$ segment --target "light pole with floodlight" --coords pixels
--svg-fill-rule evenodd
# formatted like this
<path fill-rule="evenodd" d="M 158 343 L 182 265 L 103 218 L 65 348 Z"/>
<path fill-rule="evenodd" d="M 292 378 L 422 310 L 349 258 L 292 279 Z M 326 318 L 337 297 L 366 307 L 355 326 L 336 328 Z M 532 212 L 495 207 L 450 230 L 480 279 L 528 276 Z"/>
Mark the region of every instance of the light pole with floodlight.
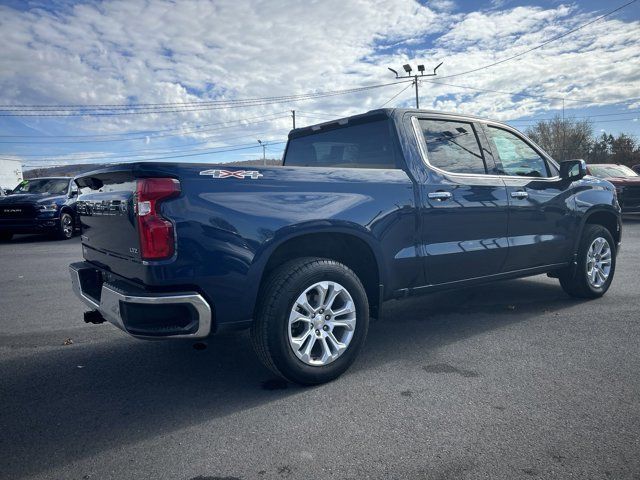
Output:
<path fill-rule="evenodd" d="M 415 87 L 415 91 L 416 109 L 419 109 L 419 95 L 418 78 L 425 76 L 437 76 L 436 70 L 444 63 L 442 62 L 433 69 L 433 73 L 424 75 L 425 66 L 421 64 L 417 66 L 418 73 L 412 75 L 412 67 L 408 64 L 403 65 L 403 68 L 407 74 L 407 77 L 413 78 L 413 84 Z M 394 73 L 397 79 L 404 78 L 399 75 L 397 71 L 389 67 L 387 69 Z"/>

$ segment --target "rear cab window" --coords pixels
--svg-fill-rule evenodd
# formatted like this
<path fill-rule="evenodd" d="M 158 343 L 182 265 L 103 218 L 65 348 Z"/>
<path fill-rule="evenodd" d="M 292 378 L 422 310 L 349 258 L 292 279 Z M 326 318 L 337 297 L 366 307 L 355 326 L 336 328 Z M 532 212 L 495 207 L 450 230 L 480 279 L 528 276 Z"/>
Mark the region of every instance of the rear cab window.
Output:
<path fill-rule="evenodd" d="M 465 174 L 487 174 L 489 170 L 493 171 L 493 165 L 488 166 L 474 125 L 470 122 L 442 119 L 423 119 L 417 120 L 426 148 L 428 162 L 431 166 L 450 173 Z"/>
<path fill-rule="evenodd" d="M 312 167 L 367 168 L 380 169 L 399 169 L 399 152 L 392 122 L 388 118 L 370 120 L 363 123 L 342 125 L 329 125 L 320 130 L 314 131 L 290 138 L 285 154 L 283 166 Z"/>

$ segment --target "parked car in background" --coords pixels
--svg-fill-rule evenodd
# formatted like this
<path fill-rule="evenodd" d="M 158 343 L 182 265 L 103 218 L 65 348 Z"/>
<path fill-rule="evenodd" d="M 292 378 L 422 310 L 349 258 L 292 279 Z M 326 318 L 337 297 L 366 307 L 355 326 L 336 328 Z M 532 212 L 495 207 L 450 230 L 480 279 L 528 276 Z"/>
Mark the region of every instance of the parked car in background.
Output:
<path fill-rule="evenodd" d="M 450 288 L 544 273 L 557 279 L 568 294 L 580 298 L 602 297 L 612 282 L 621 235 L 620 211 L 612 184 L 587 175 L 583 160 L 569 160 L 558 164 L 528 138 L 506 124 L 475 117 L 420 110 L 384 109 L 290 131 L 282 167 L 254 167 L 247 169 L 222 165 L 142 162 L 116 165 L 81 175 L 76 179 L 81 191 L 77 206 L 83 226 L 82 250 L 85 261 L 69 265 L 73 289 L 90 310 L 84 320 L 93 323 L 110 322 L 134 337 L 150 339 L 202 339 L 222 330 L 250 328 L 253 345 L 260 359 L 275 373 L 294 382 L 311 385 L 328 381 L 343 373 L 356 358 L 367 334 L 369 316 L 380 317 L 382 301 Z"/>
<path fill-rule="evenodd" d="M 588 173 L 596 177 L 605 179 L 615 186 L 618 197 L 618 201 L 622 209 L 622 213 L 640 213 L 640 175 L 630 168 L 626 166 L 617 164 L 591 164 L 587 166 Z"/>
<path fill-rule="evenodd" d="M 0 240 L 9 241 L 14 234 L 35 233 L 50 234 L 62 239 L 69 239 L 80 226 L 77 215 L 76 204 L 78 193 L 78 188 L 71 177 L 52 177 L 50 178 L 39 178 L 24 180 L 6 196 L 0 197 Z"/>

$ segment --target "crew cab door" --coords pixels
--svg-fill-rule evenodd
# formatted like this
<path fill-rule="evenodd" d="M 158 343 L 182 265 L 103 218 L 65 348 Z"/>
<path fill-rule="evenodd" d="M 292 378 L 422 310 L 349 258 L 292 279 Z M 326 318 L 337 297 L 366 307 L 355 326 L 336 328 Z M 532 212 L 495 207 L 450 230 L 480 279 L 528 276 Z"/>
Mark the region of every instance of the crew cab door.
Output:
<path fill-rule="evenodd" d="M 561 263 L 565 263 L 570 260 L 576 221 L 567 202 L 571 201 L 570 183 L 560 179 L 557 168 L 530 142 L 518 132 L 503 125 L 489 123 L 484 125 L 485 133 L 498 170 L 504 181 L 507 189 L 509 205 L 509 251 L 504 270 L 510 271 Z"/>
<path fill-rule="evenodd" d="M 483 130 L 476 124 L 468 119 L 433 115 L 412 118 L 425 166 L 429 172 L 427 180 L 421 186 L 421 238 L 428 282 L 433 285 L 448 283 L 496 274 L 500 272 L 507 255 L 508 200 L 505 185 L 499 176 L 494 175 L 495 166 L 492 156 L 484 150 Z"/>

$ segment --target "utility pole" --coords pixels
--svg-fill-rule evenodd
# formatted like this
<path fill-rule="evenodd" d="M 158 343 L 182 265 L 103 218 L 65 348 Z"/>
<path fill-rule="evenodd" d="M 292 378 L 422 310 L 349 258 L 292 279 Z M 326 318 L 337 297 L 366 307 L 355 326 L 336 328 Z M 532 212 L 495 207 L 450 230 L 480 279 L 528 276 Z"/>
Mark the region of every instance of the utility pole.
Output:
<path fill-rule="evenodd" d="M 295 110 L 291 110 L 292 114 L 293 125 L 293 129 L 296 129 L 296 121 Z"/>
<path fill-rule="evenodd" d="M 262 142 L 262 141 L 258 139 L 258 143 L 262 146 L 263 154 L 263 166 L 266 166 L 266 144 Z"/>
<path fill-rule="evenodd" d="M 565 145 L 566 139 L 566 134 L 565 113 L 565 101 L 563 96 L 562 101 L 562 136 L 563 134 L 562 143 L 562 159 L 564 162 L 565 158 L 566 144 Z"/>
<path fill-rule="evenodd" d="M 396 70 L 389 67 L 387 69 L 394 73 L 397 79 L 406 78 L 413 78 L 413 84 L 415 88 L 415 95 L 416 109 L 419 109 L 419 82 L 418 78 L 425 76 L 437 76 L 437 69 L 444 63 L 442 62 L 433 69 L 433 73 L 424 75 L 425 67 L 423 64 L 417 65 L 417 70 L 419 73 L 412 74 L 412 67 L 408 64 L 403 65 L 403 68 L 407 74 L 407 77 L 401 77 Z"/>

